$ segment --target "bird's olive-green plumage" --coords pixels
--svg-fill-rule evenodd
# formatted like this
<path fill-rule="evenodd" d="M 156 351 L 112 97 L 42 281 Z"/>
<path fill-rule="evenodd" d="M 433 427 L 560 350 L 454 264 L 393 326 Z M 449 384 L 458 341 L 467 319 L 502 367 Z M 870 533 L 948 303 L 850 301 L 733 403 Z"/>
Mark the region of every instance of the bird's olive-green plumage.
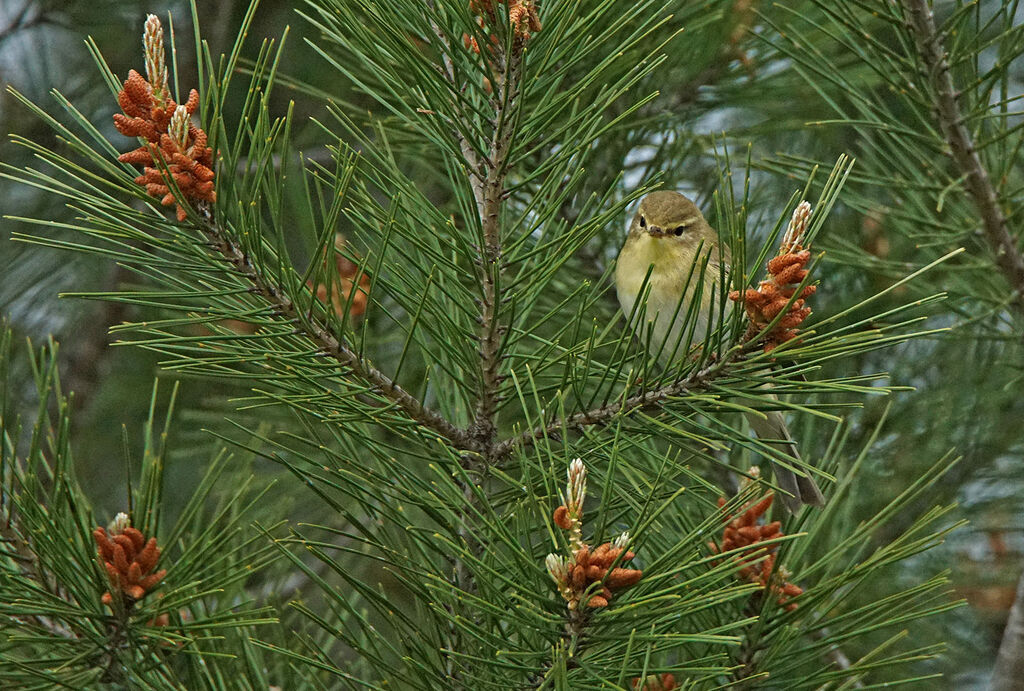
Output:
<path fill-rule="evenodd" d="M 619 300 L 627 316 L 631 313 L 647 277 L 648 293 L 645 312 L 646 319 L 653 327 L 653 339 L 651 346 L 669 357 L 679 340 L 679 330 L 682 320 L 676 318 L 677 307 L 683 315 L 686 307 L 693 299 L 701 281 L 692 269 L 697 258 L 710 255 L 706 268 L 700 297 L 701 303 L 694 340 L 702 341 L 706 335 L 708 309 L 717 291 L 721 263 L 729 266 L 728 248 L 719 243 L 717 235 L 691 200 L 676 192 L 660 191 L 644 197 L 630 227 L 629 235 L 616 263 L 616 283 Z M 681 304 L 684 286 L 687 294 Z"/>
<path fill-rule="evenodd" d="M 646 286 L 647 295 L 645 309 L 636 311 L 644 318 L 634 317 L 634 329 L 644 338 L 650 325 L 652 338 L 649 347 L 667 360 L 687 355 L 678 351 L 687 310 L 701 286 L 693 340 L 698 343 L 706 337 L 711 303 L 719 293 L 719 282 L 723 273 L 728 278 L 730 263 L 729 251 L 692 201 L 683 195 L 673 191 L 659 191 L 644 197 L 631 223 L 627 239 L 618 257 L 615 275 L 617 292 L 624 314 L 631 315 Z M 813 480 L 776 465 L 775 475 L 778 486 L 791 496 L 782 497 L 790 510 L 795 511 L 803 504 L 823 505 L 824 498 Z M 747 417 L 757 436 L 789 456 L 799 458 L 782 414 L 777 411 L 767 411 L 763 416 L 750 413 Z M 697 275 L 703 265 L 703 280 Z"/>

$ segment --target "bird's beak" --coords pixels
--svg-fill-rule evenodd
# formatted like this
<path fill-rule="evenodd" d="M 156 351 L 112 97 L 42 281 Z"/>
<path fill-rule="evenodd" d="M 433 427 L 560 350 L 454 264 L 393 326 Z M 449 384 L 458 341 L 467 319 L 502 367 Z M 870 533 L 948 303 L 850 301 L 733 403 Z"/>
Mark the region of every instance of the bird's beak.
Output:
<path fill-rule="evenodd" d="M 648 225 L 646 230 L 651 236 L 656 237 L 662 236 L 666 234 L 664 230 L 658 226 L 652 225 Z"/>

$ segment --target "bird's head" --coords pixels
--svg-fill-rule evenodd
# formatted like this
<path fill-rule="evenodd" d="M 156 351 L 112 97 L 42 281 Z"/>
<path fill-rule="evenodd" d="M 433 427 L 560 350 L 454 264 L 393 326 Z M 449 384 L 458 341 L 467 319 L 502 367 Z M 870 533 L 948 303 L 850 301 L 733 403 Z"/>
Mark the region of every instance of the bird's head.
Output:
<path fill-rule="evenodd" d="M 643 198 L 630 226 L 630 235 L 646 233 L 654 238 L 660 238 L 668 240 L 685 239 L 689 242 L 712 231 L 700 211 L 692 201 L 682 194 L 672 191 L 656 191 Z"/>

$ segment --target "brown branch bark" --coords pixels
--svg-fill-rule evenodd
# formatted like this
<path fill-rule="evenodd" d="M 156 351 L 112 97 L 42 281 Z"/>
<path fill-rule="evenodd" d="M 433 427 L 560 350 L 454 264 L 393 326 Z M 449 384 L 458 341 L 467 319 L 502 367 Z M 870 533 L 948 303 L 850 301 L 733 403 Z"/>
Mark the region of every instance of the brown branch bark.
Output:
<path fill-rule="evenodd" d="M 459 461 L 466 471 L 484 475 L 493 461 L 497 437 L 496 415 L 500 397 L 502 349 L 506 330 L 500 322 L 501 291 L 500 286 L 502 243 L 500 221 L 501 206 L 504 199 L 507 159 L 512 140 L 514 115 L 518 107 L 519 85 L 523 55 L 523 42 L 516 38 L 511 53 L 506 54 L 504 43 L 493 45 L 493 72 L 504 77 L 499 87 L 494 89 L 491 99 L 493 132 L 487 152 L 481 155 L 457 128 L 452 128 L 452 135 L 458 144 L 471 186 L 482 232 L 482 243 L 475 261 L 481 288 L 479 321 L 480 390 L 473 422 L 468 431 L 475 447 L 462 447 L 474 453 L 463 453 Z M 467 482 L 459 481 L 466 506 L 458 535 L 471 551 L 479 555 L 485 547 L 470 528 L 470 520 L 480 500 L 470 478 Z M 449 57 L 452 44 L 442 29 L 435 23 L 431 28 L 443 48 L 439 71 L 453 90 L 461 90 L 455 67 Z M 476 589 L 464 559 L 457 557 L 452 560 L 452 576 L 455 587 L 471 592 Z M 451 659 L 448 670 L 454 681 L 462 682 Z M 454 642 L 459 639 L 460 634 L 453 624 L 451 634 Z"/>
<path fill-rule="evenodd" d="M 493 449 L 496 443 L 496 413 L 500 398 L 501 373 L 500 368 L 505 329 L 500 322 L 501 289 L 500 284 L 502 250 L 500 220 L 500 213 L 505 194 L 506 166 L 514 132 L 512 126 L 519 103 L 519 85 L 524 54 L 525 40 L 516 36 L 507 54 L 505 43 L 499 42 L 490 47 L 492 73 L 502 77 L 490 100 L 493 132 L 485 155 L 480 155 L 460 131 L 453 128 L 452 135 L 458 143 L 472 187 L 483 238 L 476 261 L 481 287 L 479 322 L 480 390 L 471 431 L 485 465 L 491 463 Z M 436 23 L 433 30 L 444 49 L 440 71 L 452 89 L 461 90 L 454 67 L 448 55 L 452 43 Z"/>
<path fill-rule="evenodd" d="M 368 363 L 317 319 L 297 309 L 293 299 L 259 273 L 248 257 L 215 222 L 208 208 L 200 207 L 200 213 L 204 220 L 202 228 L 213 246 L 235 269 L 251 283 L 254 291 L 261 296 L 283 316 L 299 325 L 310 339 L 319 346 L 321 351 L 351 371 L 355 377 L 373 386 L 377 392 L 393 403 L 411 418 L 445 438 L 458 449 L 476 450 L 476 442 L 467 431 L 454 425 L 438 412 L 426 406 L 385 374 Z"/>
<path fill-rule="evenodd" d="M 993 691 L 1024 691 L 1024 574 L 1023 572 L 1018 583 L 1014 604 L 1011 609 L 998 653 L 993 673 L 992 684 Z"/>
<path fill-rule="evenodd" d="M 492 100 L 494 111 L 494 130 L 488 158 L 483 162 L 486 168 L 486 176 L 478 188 L 477 202 L 484 242 L 479 258 L 479 268 L 482 279 L 482 295 L 480 321 L 481 391 L 473 427 L 481 446 L 486 450 L 484 458 L 485 463 L 491 463 L 496 439 L 496 413 L 500 398 L 499 392 L 502 379 L 500 368 L 505 328 L 501 325 L 499 311 L 502 298 L 500 284 L 502 249 L 499 217 L 505 189 L 506 164 L 513 133 L 511 122 L 518 103 L 520 74 L 523 56 L 522 48 L 518 38 L 508 61 L 508 70 L 503 83 Z M 495 71 L 505 72 L 506 61 L 500 50 Z"/>
<path fill-rule="evenodd" d="M 980 157 L 960 107 L 960 94 L 954 87 L 946 51 L 939 37 L 932 12 L 926 0 L 903 0 L 903 6 L 909 17 L 907 25 L 913 35 L 919 58 L 936 97 L 935 110 L 940 128 L 949 148 L 949 154 L 963 178 L 963 187 L 978 211 L 986 240 L 994 253 L 996 264 L 1014 291 L 1012 303 L 1018 312 L 1024 314 L 1024 257 L 1009 229 L 1007 219 L 999 203 L 998 194 Z"/>

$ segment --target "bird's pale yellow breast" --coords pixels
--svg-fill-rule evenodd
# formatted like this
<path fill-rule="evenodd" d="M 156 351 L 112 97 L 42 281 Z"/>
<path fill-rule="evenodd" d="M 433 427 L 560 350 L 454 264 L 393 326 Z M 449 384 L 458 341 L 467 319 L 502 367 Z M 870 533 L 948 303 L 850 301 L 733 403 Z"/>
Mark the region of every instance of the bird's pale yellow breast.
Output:
<path fill-rule="evenodd" d="M 674 309 L 680 297 L 695 257 L 695 248 L 642 233 L 631 237 L 620 252 L 616 268 L 616 286 L 621 300 L 628 301 L 632 305 L 640 291 L 650 268 L 648 309 L 664 307 L 666 302 L 672 302 L 670 309 Z M 697 283 L 694 276 L 690 284 Z"/>
<path fill-rule="evenodd" d="M 632 311 L 647 278 L 648 294 L 645 313 L 646 320 L 654 323 L 654 339 L 662 340 L 675 335 L 699 282 L 697 274 L 690 275 L 697 252 L 697 244 L 675 242 L 673 238 L 653 237 L 646 232 L 630 235 L 618 258 L 615 277 L 619 300 L 627 317 Z M 702 340 L 706 327 L 706 317 L 704 310 L 710 302 L 718 276 L 715 263 L 711 263 L 705 278 L 701 309 L 697 316 L 698 320 L 697 338 Z M 679 307 L 685 286 L 687 294 Z"/>

